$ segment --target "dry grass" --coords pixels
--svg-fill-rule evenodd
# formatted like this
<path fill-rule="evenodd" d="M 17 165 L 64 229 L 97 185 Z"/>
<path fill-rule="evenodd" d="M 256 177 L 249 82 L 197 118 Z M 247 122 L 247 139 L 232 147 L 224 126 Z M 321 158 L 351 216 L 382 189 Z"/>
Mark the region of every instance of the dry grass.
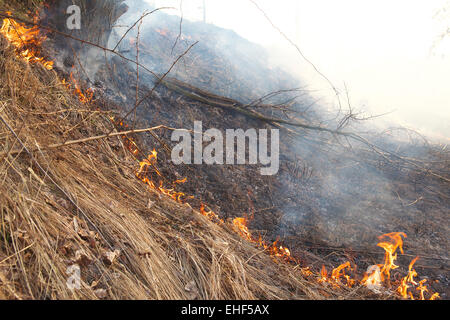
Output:
<path fill-rule="evenodd" d="M 106 289 L 106 298 L 113 299 L 315 299 L 336 298 L 340 295 L 354 298 L 359 292 L 332 291 L 302 277 L 294 267 L 276 261 L 238 237 L 228 224 L 219 227 L 186 205 L 181 205 L 153 191 L 149 191 L 133 175 L 137 165 L 126 151 L 118 137 L 100 140 L 53 150 L 33 152 L 33 158 L 24 150 L 18 153 L 10 150 L 21 150 L 20 141 L 0 122 L 0 299 L 95 299 L 104 296 L 99 289 Z M 30 151 L 50 144 L 102 134 L 112 128 L 106 112 L 95 110 L 83 105 L 62 86 L 55 72 L 28 65 L 16 59 L 12 49 L 0 38 L 0 115 L 10 126 Z M 67 286 L 67 268 L 75 263 L 81 266 L 82 288 L 72 291 Z M 104 256 L 116 250 L 120 250 L 120 256 L 111 263 Z"/>

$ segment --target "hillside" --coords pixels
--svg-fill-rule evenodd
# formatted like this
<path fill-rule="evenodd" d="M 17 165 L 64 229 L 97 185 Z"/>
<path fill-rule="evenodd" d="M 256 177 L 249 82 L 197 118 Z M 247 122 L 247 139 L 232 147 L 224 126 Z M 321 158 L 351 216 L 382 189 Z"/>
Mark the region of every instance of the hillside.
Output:
<path fill-rule="evenodd" d="M 266 68 L 261 49 L 232 33 L 212 26 L 186 23 L 183 36 L 202 40 L 196 51 L 184 58 L 162 82 L 160 76 L 190 44 L 186 43 L 169 56 L 178 20 L 165 17 L 158 23 L 129 36 L 116 53 L 85 45 L 90 39 L 49 32 L 43 37 L 44 26 L 26 43 L 25 21 L 33 21 L 36 3 L 0 2 L 0 13 L 11 11 L 17 20 L 1 18 L 14 26 L 0 34 L 0 213 L 0 299 L 366 299 L 436 298 L 448 291 L 448 180 L 448 153 L 439 146 L 402 143 L 376 135 L 376 143 L 387 149 L 408 150 L 404 158 L 360 142 L 348 148 L 325 128 L 318 109 L 309 111 L 311 99 L 304 91 L 295 103 L 289 103 L 299 91 L 289 91 L 281 98 L 248 103 L 268 92 L 292 86 L 294 80 L 283 72 Z M 172 128 L 191 129 L 194 120 L 224 132 L 229 128 L 280 128 L 284 134 L 280 146 L 281 161 L 279 175 L 260 176 L 261 165 L 174 165 L 170 160 Z M 142 36 L 141 60 L 156 73 L 136 72 L 131 42 L 138 35 Z M 370 286 L 376 274 L 364 271 L 377 265 L 383 281 Z M 212 48 L 225 36 L 226 55 Z M 414 282 L 415 255 L 422 257 L 416 267 L 422 277 Z M 53 1 L 47 1 L 46 19 L 51 20 Z M 128 132 L 131 127 L 142 128 L 140 132 Z M 23 37 L 13 38 L 18 28 Z M 232 43 L 241 43 L 235 52 Z M 415 160 L 425 154 L 426 161 Z M 293 109 L 282 109 L 286 103 Z M 348 130 L 360 127 L 349 125 Z"/>

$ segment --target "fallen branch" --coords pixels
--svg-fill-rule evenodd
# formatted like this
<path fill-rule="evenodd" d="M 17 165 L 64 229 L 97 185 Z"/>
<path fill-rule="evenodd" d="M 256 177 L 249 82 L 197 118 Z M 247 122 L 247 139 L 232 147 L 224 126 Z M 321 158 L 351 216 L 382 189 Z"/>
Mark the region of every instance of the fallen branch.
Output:
<path fill-rule="evenodd" d="M 163 128 L 171 130 L 178 130 L 175 128 L 171 128 L 163 125 L 159 125 L 154 127 L 142 129 L 137 129 L 125 131 L 111 133 L 97 136 L 90 137 L 82 139 L 68 141 L 63 143 L 49 145 L 40 149 L 44 150 L 47 149 L 52 149 L 71 145 L 76 144 L 83 143 L 91 141 L 98 140 L 111 137 L 119 136 L 123 135 L 127 135 L 135 133 L 139 133 L 148 132 Z"/>
<path fill-rule="evenodd" d="M 137 129 L 125 131 L 116 132 L 80 139 L 67 141 L 63 143 L 52 144 L 47 146 L 40 147 L 39 150 L 45 150 L 58 148 L 87 142 L 92 141 L 118 136 L 128 135 L 136 133 L 150 132 L 158 129 L 177 130 L 187 130 L 185 129 L 181 129 L 173 128 L 163 125 L 159 125 L 154 127 L 142 129 Z M 22 152 L 22 150 L 16 150 L 9 153 L 12 154 L 16 154 Z M 39 149 L 32 149 L 33 152 Z"/>

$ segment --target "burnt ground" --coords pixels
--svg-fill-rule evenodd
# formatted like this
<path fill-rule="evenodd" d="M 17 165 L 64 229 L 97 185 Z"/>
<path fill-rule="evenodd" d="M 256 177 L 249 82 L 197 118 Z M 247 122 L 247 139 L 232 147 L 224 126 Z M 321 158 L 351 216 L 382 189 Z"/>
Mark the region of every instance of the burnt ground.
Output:
<path fill-rule="evenodd" d="M 204 202 L 224 219 L 255 215 L 249 225 L 252 231 L 270 242 L 279 238 L 305 266 L 320 268 L 322 264 L 330 268 L 348 260 L 356 264 L 361 275 L 369 265 L 383 262 L 384 251 L 376 245 L 379 235 L 400 230 L 408 235 L 404 247 L 406 255 L 399 255 L 400 272 L 394 273 L 399 277 L 404 274 L 410 261 L 418 254 L 421 258 L 415 267 L 420 276 L 439 281 L 431 283 L 431 287 L 445 299 L 449 295 L 448 230 L 447 220 L 449 205 L 445 183 L 424 173 L 396 162 L 387 160 L 372 152 L 356 148 L 351 151 L 335 144 L 330 147 L 324 143 L 327 139 L 315 132 L 304 132 L 302 136 L 292 137 L 283 129 L 280 134 L 281 144 L 280 148 L 281 162 L 278 174 L 271 176 L 261 176 L 259 166 L 243 165 L 172 165 L 170 155 L 161 143 L 148 134 L 136 137 L 149 151 L 156 147 L 159 158 L 158 164 L 165 178 L 170 181 L 186 177 L 188 182 L 178 186 L 178 190 L 194 196 Z M 212 107 L 193 100 L 160 86 L 153 97 L 144 102 L 137 112 L 137 127 L 149 127 L 163 124 L 170 127 L 193 129 L 193 121 L 203 121 L 203 129 L 218 128 L 224 133 L 225 129 L 272 128 L 268 124 L 248 118 L 240 114 Z M 133 83 L 135 74 L 123 64 L 118 63 L 113 67 L 116 71 L 115 81 L 122 84 Z M 121 99 L 111 91 L 104 92 L 122 105 L 134 105 L 126 101 L 134 101 L 135 87 L 120 90 Z M 170 145 L 171 131 L 162 129 L 157 132 L 158 137 Z M 100 83 L 106 88 L 112 88 L 105 69 Z M 150 89 L 142 85 L 142 95 Z M 119 112 L 125 115 L 126 109 Z"/>
<path fill-rule="evenodd" d="M 404 245 L 405 254 L 398 257 L 400 268 L 392 274 L 394 278 L 405 275 L 409 263 L 417 254 L 421 257 L 415 266 L 420 276 L 440 281 L 429 283 L 446 300 L 450 294 L 448 223 L 449 203 L 448 182 L 432 176 L 428 170 L 448 176 L 450 170 L 448 152 L 431 145 L 400 141 L 384 136 L 366 136 L 386 149 L 402 151 L 407 157 L 427 159 L 426 163 L 416 162 L 420 168 L 400 160 L 393 156 L 380 155 L 364 145 L 352 142 L 351 147 L 344 141 L 316 131 L 297 130 L 295 136 L 284 130 L 280 130 L 280 170 L 275 176 L 261 176 L 258 165 L 173 165 L 165 145 L 174 146 L 170 141 L 171 131 L 162 129 L 155 132 L 158 139 L 148 133 L 133 137 L 149 152 L 154 148 L 158 151 L 158 166 L 162 173 L 165 185 L 170 187 L 170 182 L 186 177 L 187 183 L 178 185 L 176 189 L 196 198 L 193 205 L 198 207 L 201 201 L 224 219 L 246 216 L 254 216 L 249 225 L 254 234 L 260 234 L 268 243 L 279 239 L 303 264 L 319 270 L 322 265 L 332 268 L 348 260 L 354 263 L 361 275 L 369 265 L 383 262 L 384 250 L 376 246 L 380 234 L 402 231 L 408 235 Z M 267 57 L 261 49 L 250 44 L 231 32 L 220 30 L 214 26 L 184 22 L 182 35 L 178 33 L 179 19 L 173 16 L 161 19 L 142 30 L 141 59 L 151 69 L 163 74 L 170 66 L 171 62 L 195 40 L 200 41 L 189 56 L 182 59 L 170 76 L 220 95 L 238 100 L 245 104 L 270 92 L 297 87 L 290 75 L 267 66 Z M 203 129 L 216 128 L 224 133 L 226 129 L 274 128 L 268 124 L 229 110 L 220 109 L 187 97 L 160 85 L 151 96 L 140 105 L 136 113 L 136 127 L 143 128 L 161 125 L 192 130 L 194 121 L 202 121 Z M 96 90 L 97 104 L 107 109 L 112 109 L 122 116 L 132 108 L 136 99 L 136 68 L 113 55 L 105 65 L 102 52 L 90 68 L 86 68 L 90 77 L 95 70 L 95 78 L 90 79 Z M 308 122 L 319 123 L 323 117 L 318 106 L 311 109 L 313 99 L 303 91 L 293 107 L 298 118 Z M 153 78 L 141 70 L 139 97 L 144 97 L 153 86 Z M 133 42 L 126 38 L 120 52 L 134 60 Z M 267 115 L 285 116 L 280 110 L 261 110 Z M 70 58 L 61 61 L 66 67 L 76 64 L 76 59 Z M 271 102 L 290 101 L 292 94 Z M 366 131 L 366 127 L 354 126 L 347 129 Z M 135 121 L 133 112 L 126 121 L 130 125 Z M 172 50 L 176 38 L 180 44 Z"/>

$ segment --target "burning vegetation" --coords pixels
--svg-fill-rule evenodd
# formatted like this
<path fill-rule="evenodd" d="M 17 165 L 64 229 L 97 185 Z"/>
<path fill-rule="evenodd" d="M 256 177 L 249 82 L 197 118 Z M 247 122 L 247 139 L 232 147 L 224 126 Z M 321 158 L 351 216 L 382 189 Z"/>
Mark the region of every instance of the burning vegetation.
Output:
<path fill-rule="evenodd" d="M 250 229 L 253 223 L 259 226 L 258 213 L 264 210 L 252 190 L 239 192 L 246 204 L 234 206 L 238 211 L 230 215 L 221 211 L 228 208 L 214 197 L 190 169 L 174 169 L 166 164 L 164 133 L 148 130 L 153 140 L 140 138 L 134 130 L 136 124 L 150 124 L 139 120 L 140 113 L 134 114 L 134 125 L 127 118 L 133 111 L 121 109 L 117 98 L 107 93 L 111 86 L 120 87 L 116 82 L 127 83 L 129 71 L 109 81 L 104 79 L 106 72 L 118 72 L 114 60 L 99 68 L 101 85 L 89 87 L 88 82 L 75 76 L 76 63 L 70 63 L 65 70 L 43 55 L 41 49 L 46 37 L 38 26 L 30 27 L 7 14 L 2 23 L 0 45 L 2 81 L 0 107 L 1 127 L 0 172 L 2 176 L 1 197 L 0 298 L 27 299 L 59 298 L 82 299 L 107 298 L 128 299 L 146 298 L 155 299 L 321 299 L 346 298 L 350 299 L 399 298 L 418 300 L 435 300 L 441 296 L 429 285 L 437 280 L 420 277 L 415 266 L 420 257 L 416 256 L 406 265 L 399 264 L 399 256 L 405 255 L 404 242 L 407 237 L 406 232 L 392 232 L 380 235 L 377 246 L 384 250 L 384 262 L 378 264 L 358 263 L 354 257 L 332 266 L 317 253 L 290 247 L 291 241 L 274 233 L 268 236 L 263 232 Z M 175 79 L 167 79 L 159 94 L 179 102 L 184 99 L 191 104 L 203 102 L 208 105 L 234 106 L 243 121 L 244 116 L 235 100 L 204 91 Z M 81 287 L 75 291 L 67 287 L 67 269 L 74 265 L 81 266 Z M 302 181 L 311 180 L 313 170 L 288 163 L 286 171 L 296 171 L 289 177 Z M 177 123 L 176 116 L 156 114 L 162 100 L 155 100 L 148 110 L 155 110 L 154 121 L 170 119 Z M 251 113 L 253 121 L 274 125 L 263 113 Z M 139 86 L 138 72 L 134 108 L 138 108 L 144 85 Z M 157 35 L 168 39 L 169 27 L 155 28 Z M 192 40 L 190 35 L 182 35 L 183 40 Z M 318 261 L 326 262 L 322 267 L 317 267 Z M 358 271 L 363 266 L 367 266 L 367 272 Z M 119 94 L 131 96 L 125 89 Z M 163 123 L 168 129 L 174 123 Z M 24 90 L 25 81 L 31 90 Z M 187 88 L 191 95 L 183 95 Z M 277 185 L 270 179 L 270 186 Z"/>
<path fill-rule="evenodd" d="M 25 24 L 21 23 L 9 18 L 4 18 L 0 31 L 0 32 L 15 48 L 16 53 L 26 61 L 29 63 L 38 63 L 48 70 L 53 68 L 53 61 L 47 61 L 42 57 L 40 57 L 40 50 L 42 43 L 46 40 L 46 36 L 42 35 L 40 30 L 36 25 L 28 29 Z M 7 14 L 9 15 L 12 13 L 8 11 Z"/>

